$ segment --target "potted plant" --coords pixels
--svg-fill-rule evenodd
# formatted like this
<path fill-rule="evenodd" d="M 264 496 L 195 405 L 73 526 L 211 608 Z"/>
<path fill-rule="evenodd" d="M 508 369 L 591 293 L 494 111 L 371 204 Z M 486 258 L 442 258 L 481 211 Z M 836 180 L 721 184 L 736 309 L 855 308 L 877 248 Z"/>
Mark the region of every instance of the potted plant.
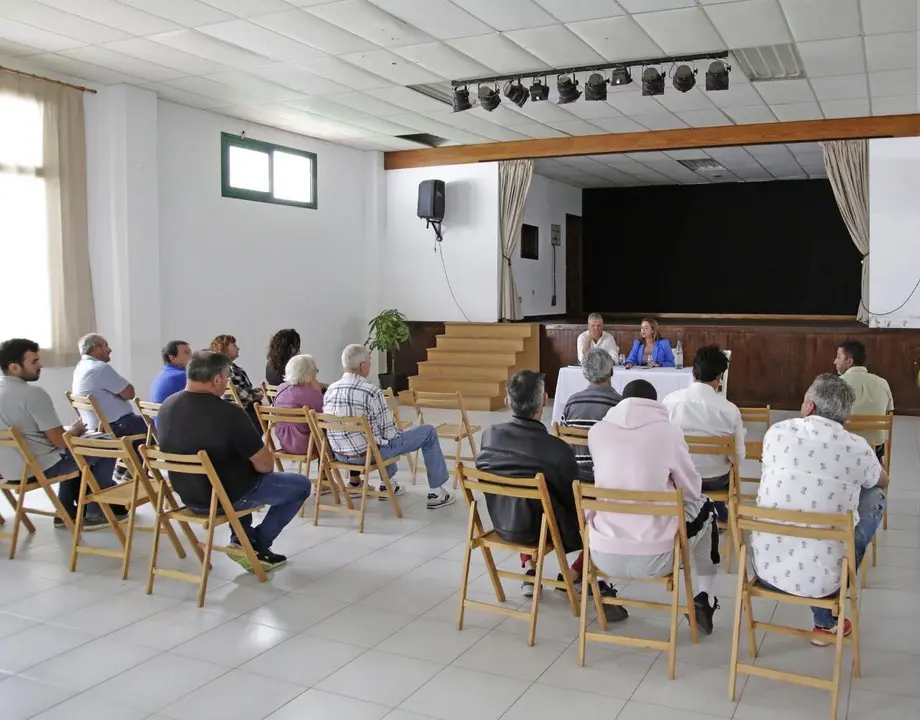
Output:
<path fill-rule="evenodd" d="M 379 373 L 380 386 L 385 389 L 390 387 L 395 395 L 408 388 L 408 380 L 407 376 L 395 373 L 395 359 L 394 354 L 404 342 L 411 341 L 409 328 L 406 316 L 394 308 L 383 311 L 369 322 L 369 334 L 365 344 L 370 350 L 382 351 L 386 353 L 387 361 L 386 373 Z"/>

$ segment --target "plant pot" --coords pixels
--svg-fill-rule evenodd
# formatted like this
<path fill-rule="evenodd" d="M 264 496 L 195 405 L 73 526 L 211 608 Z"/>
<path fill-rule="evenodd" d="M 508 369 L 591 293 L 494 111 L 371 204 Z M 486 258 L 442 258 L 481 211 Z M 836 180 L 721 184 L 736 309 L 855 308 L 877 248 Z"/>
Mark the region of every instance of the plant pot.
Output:
<path fill-rule="evenodd" d="M 381 389 L 391 389 L 395 396 L 402 391 L 409 389 L 408 377 L 404 374 L 392 373 L 382 373 L 378 375 Z"/>

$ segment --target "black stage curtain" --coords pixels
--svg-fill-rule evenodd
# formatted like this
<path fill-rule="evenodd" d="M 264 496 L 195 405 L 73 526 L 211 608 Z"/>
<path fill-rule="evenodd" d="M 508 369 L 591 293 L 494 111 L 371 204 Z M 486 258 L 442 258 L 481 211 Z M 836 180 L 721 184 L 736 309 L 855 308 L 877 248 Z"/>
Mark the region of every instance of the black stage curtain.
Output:
<path fill-rule="evenodd" d="M 587 311 L 670 313 L 810 314 L 855 315 L 859 303 L 861 259 L 842 220 L 828 180 L 803 180 L 744 183 L 592 189 L 583 191 L 584 296 Z"/>

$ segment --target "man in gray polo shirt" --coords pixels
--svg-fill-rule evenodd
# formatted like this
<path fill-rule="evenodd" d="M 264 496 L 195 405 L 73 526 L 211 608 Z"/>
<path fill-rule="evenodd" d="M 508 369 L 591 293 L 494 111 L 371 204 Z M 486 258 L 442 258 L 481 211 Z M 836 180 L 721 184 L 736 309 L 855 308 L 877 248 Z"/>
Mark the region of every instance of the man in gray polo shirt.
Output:
<path fill-rule="evenodd" d="M 41 469 L 49 479 L 76 471 L 76 462 L 66 447 L 63 437 L 65 431 L 46 391 L 32 384 L 40 378 L 41 366 L 38 343 L 25 339 L 10 339 L 0 344 L 0 429 L 7 430 L 15 426 L 20 430 Z M 18 451 L 12 448 L 0 448 L 0 474 L 7 480 L 16 480 L 22 477 L 23 460 Z M 79 491 L 79 479 L 73 479 L 58 484 L 58 496 L 66 510 L 75 518 Z M 112 477 L 115 463 L 113 458 L 88 459 L 95 478 L 101 487 L 108 487 L 114 484 Z M 106 527 L 107 522 L 95 503 L 86 506 L 84 530 Z M 75 435 L 81 435 L 86 431 L 83 423 L 79 421 L 68 430 Z M 61 518 L 55 518 L 55 526 L 64 526 Z"/>

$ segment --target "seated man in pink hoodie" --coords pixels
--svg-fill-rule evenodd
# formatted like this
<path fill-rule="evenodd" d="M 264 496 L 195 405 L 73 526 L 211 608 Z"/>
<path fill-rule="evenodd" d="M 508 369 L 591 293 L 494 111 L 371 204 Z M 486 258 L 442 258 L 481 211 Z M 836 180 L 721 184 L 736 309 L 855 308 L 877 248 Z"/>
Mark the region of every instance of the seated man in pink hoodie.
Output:
<path fill-rule="evenodd" d="M 624 388 L 622 401 L 588 431 L 588 444 L 594 463 L 595 485 L 600 488 L 654 492 L 682 490 L 691 557 L 697 574 L 698 593 L 693 600 L 698 628 L 705 634 L 712 634 L 714 612 L 719 606 L 714 593 L 718 561 L 718 535 L 713 504 L 701 491 L 702 480 L 694 465 L 680 428 L 670 422 L 667 408 L 658 402 L 655 388 L 645 380 L 634 380 Z M 662 516 L 626 515 L 621 513 L 589 512 L 586 518 L 590 528 L 590 558 L 598 569 L 615 579 L 660 577 L 669 574 L 673 567 L 673 542 L 677 526 L 673 519 Z"/>

